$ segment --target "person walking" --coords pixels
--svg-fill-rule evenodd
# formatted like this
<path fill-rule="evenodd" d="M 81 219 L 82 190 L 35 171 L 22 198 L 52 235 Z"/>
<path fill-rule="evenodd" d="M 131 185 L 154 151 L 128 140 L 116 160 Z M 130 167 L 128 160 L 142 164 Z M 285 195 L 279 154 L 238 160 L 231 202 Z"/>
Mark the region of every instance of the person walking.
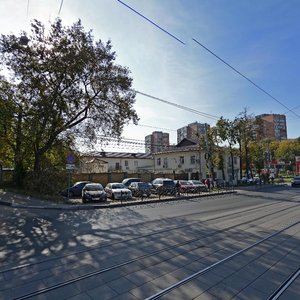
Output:
<path fill-rule="evenodd" d="M 180 195 L 180 184 L 179 180 L 177 180 L 176 185 L 177 196 L 178 195 Z"/>

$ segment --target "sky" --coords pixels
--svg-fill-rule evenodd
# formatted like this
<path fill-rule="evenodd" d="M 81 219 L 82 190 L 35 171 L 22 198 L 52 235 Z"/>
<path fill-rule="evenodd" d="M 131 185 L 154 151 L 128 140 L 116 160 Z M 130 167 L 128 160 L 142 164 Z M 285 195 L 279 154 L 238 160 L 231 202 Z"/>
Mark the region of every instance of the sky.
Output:
<path fill-rule="evenodd" d="M 300 1 L 296 0 L 158 0 L 63 0 L 0 0 L 0 34 L 20 34 L 22 30 L 30 32 L 30 20 L 37 19 L 48 25 L 60 16 L 64 25 L 70 25 L 80 18 L 86 31 L 91 30 L 95 40 L 111 41 L 117 56 L 116 63 L 129 68 L 133 82 L 133 88 L 137 91 L 135 109 L 140 119 L 138 126 L 131 124 L 125 127 L 122 136 L 127 143 L 104 145 L 98 144 L 96 148 L 112 151 L 144 152 L 143 142 L 145 137 L 155 131 L 169 132 L 171 145 L 177 143 L 176 130 L 193 122 L 207 123 L 214 127 L 217 118 L 222 117 L 232 120 L 247 108 L 248 114 L 257 115 L 265 113 L 286 114 L 288 138 L 296 138 L 300 136 L 300 103 L 299 99 L 300 89 L 300 17 Z M 157 98 L 171 102 L 215 117 L 190 112 L 154 99 Z M 128 6 L 149 19 L 151 23 L 127 7 Z M 240 73 L 236 72 L 219 59 L 224 61 Z M 143 96 L 141 92 L 155 98 Z"/>

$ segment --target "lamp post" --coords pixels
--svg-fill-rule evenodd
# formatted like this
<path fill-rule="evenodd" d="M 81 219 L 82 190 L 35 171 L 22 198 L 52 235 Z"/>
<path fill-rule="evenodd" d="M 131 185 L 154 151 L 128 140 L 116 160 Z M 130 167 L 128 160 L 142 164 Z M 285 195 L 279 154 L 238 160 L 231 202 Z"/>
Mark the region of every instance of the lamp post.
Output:
<path fill-rule="evenodd" d="M 29 42 L 29 40 L 26 35 L 22 35 L 19 40 L 20 44 L 24 46 L 27 46 Z"/>

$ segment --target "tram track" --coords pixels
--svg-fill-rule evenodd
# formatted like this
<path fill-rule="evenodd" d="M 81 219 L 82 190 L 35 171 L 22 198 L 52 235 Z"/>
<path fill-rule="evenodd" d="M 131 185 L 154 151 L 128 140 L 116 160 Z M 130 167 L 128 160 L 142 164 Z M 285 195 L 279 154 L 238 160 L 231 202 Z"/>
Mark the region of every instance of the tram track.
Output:
<path fill-rule="evenodd" d="M 36 265 L 42 264 L 80 254 L 96 250 L 114 246 L 122 243 L 133 242 L 137 240 L 141 240 L 145 238 L 170 232 L 176 230 L 178 230 L 190 227 L 194 225 L 198 225 L 199 221 L 193 221 L 188 224 L 177 226 L 173 226 L 169 228 L 155 231 L 155 232 L 151 231 L 150 233 L 142 235 L 137 235 L 133 238 L 131 233 L 131 237 L 116 241 L 111 243 L 103 244 L 99 246 L 94 247 L 90 247 L 87 249 L 76 251 L 62 255 L 48 258 L 35 262 L 23 264 L 8 268 L 2 267 L 0 273 L 1 274 L 12 271 L 16 271 L 25 268 L 30 268 Z M 230 213 L 206 219 L 205 221 L 201 221 L 203 223 L 219 220 L 226 218 L 230 218 L 236 215 L 252 212 L 263 209 L 272 207 L 277 205 L 277 203 L 273 203 L 271 204 L 261 205 L 258 207 L 245 209 Z M 276 214 L 280 213 L 290 209 L 292 207 L 288 207 L 276 212 Z M 201 213 L 197 213 L 197 215 L 201 215 Z M 250 221 L 255 221 L 256 219 Z"/>
<path fill-rule="evenodd" d="M 149 257 L 154 256 L 160 253 L 168 251 L 173 250 L 182 246 L 191 244 L 198 241 L 199 237 L 193 239 L 184 241 L 159 250 L 119 263 L 106 268 L 101 269 L 94 272 L 87 273 L 67 281 L 36 291 L 23 296 L 14 298 L 15 299 L 28 299 L 35 296 L 46 293 L 55 289 L 59 289 L 60 288 L 78 281 L 98 275 L 109 271 L 115 269 L 117 269 L 123 266 L 137 262 Z M 250 224 L 258 220 L 262 220 L 268 216 L 270 216 L 285 212 L 290 209 L 292 210 L 296 207 L 292 206 L 294 207 L 289 207 L 276 212 L 261 216 L 253 219 L 249 221 L 242 222 L 238 224 L 233 225 L 223 229 L 224 230 L 218 231 L 223 233 L 229 231 L 242 225 Z M 194 223 L 175 228 L 164 230 L 159 233 L 166 233 L 171 230 L 175 230 L 179 228 L 183 228 L 189 226 L 194 225 L 198 222 L 192 222 Z M 200 248 L 204 246 L 200 244 L 201 245 L 196 245 L 196 248 Z M 222 218 L 232 216 L 232 214 L 228 214 Z M 216 218 L 209 219 L 205 222 L 212 221 Z M 259 208 L 253 208 L 252 211 L 254 211 Z M 238 212 L 234 214 L 241 214 L 241 212 Z M 243 210 L 248 212 L 249 212 L 249 208 L 248 210 Z M 208 236 L 212 234 L 210 232 Z M 119 241 L 115 243 L 120 243 Z M 158 232 L 154 233 L 158 234 Z"/>
<path fill-rule="evenodd" d="M 146 298 L 146 300 L 154 300 L 159 299 L 166 295 L 175 289 L 179 288 L 184 285 L 198 277 L 208 272 L 222 264 L 236 257 L 241 254 L 242 254 L 259 245 L 282 233 L 287 230 L 300 224 L 300 220 L 299 220 L 273 233 L 254 243 L 245 248 L 238 251 L 215 263 L 205 268 L 200 270 L 164 289 Z M 278 299 L 288 286 L 290 286 L 295 279 L 300 275 L 300 269 L 299 269 L 289 277 L 284 284 L 280 286 L 278 290 L 268 299 Z"/>

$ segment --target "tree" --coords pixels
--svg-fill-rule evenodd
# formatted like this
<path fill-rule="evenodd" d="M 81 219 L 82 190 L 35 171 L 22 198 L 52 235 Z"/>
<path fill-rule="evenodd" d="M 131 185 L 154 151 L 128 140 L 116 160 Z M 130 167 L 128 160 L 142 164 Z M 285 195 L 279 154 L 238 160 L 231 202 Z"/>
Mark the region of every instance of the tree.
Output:
<path fill-rule="evenodd" d="M 240 163 L 242 160 L 242 155 L 244 151 L 245 158 L 246 168 L 245 166 L 246 171 L 246 175 L 248 179 L 249 177 L 249 170 L 251 174 L 251 177 L 253 177 L 252 171 L 250 167 L 249 160 L 249 147 L 251 143 L 255 140 L 255 120 L 253 116 L 249 115 L 246 108 L 245 108 L 243 112 L 240 113 L 238 119 L 237 117 L 235 121 L 238 134 L 237 140 L 239 144 L 240 158 Z M 242 167 L 241 170 L 242 172 Z"/>
<path fill-rule="evenodd" d="M 132 120 L 136 125 L 138 117 L 133 107 L 135 100 L 135 93 L 131 88 L 132 80 L 129 76 L 129 70 L 115 63 L 116 56 L 112 49 L 110 40 L 105 44 L 100 40 L 95 43 L 91 31 L 85 32 L 80 20 L 69 27 L 64 27 L 58 18 L 47 31 L 42 23 L 36 20 L 31 23 L 31 33 L 27 47 L 22 45 L 16 35 L 2 35 L 0 41 L 1 64 L 8 72 L 5 81 L 8 87 L 0 89 L 0 97 L 6 107 L 11 106 L 14 111 L 14 118 L 10 118 L 19 135 L 11 136 L 5 136 L 10 142 L 16 158 L 18 154 L 18 147 L 24 150 L 24 145 L 18 145 L 19 137 L 28 142 L 33 159 L 33 169 L 37 172 L 41 171 L 41 163 L 46 154 L 53 147 L 63 141 L 73 140 L 77 136 L 81 136 L 87 141 L 92 142 L 96 140 L 98 134 L 120 137 L 125 124 Z"/>
<path fill-rule="evenodd" d="M 229 146 L 229 150 L 231 161 L 232 180 L 236 179 L 235 178 L 234 171 L 234 153 L 235 151 L 234 146 L 237 142 L 238 138 L 238 131 L 236 126 L 236 122 L 225 119 L 222 116 L 218 121 L 216 125 L 217 131 L 217 133 L 221 141 L 225 142 L 227 141 Z"/>

